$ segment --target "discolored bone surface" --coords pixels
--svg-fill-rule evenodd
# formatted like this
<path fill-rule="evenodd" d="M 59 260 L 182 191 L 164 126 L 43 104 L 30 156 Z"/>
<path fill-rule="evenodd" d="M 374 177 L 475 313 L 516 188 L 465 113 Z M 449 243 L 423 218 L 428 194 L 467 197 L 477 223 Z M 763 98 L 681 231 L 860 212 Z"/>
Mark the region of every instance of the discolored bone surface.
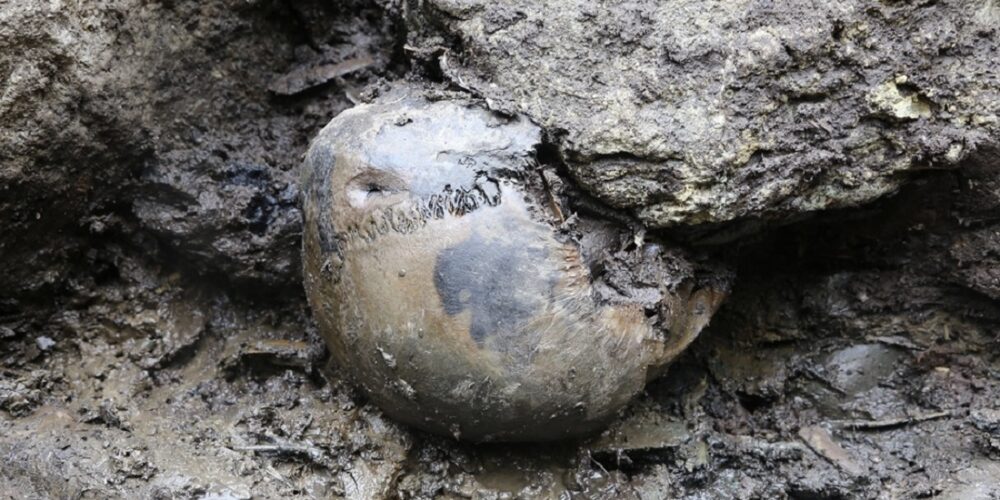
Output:
<path fill-rule="evenodd" d="M 692 269 L 683 267 L 646 284 L 645 294 L 633 283 L 618 283 L 629 266 L 666 270 L 660 246 L 599 220 L 564 220 L 563 202 L 534 160 L 541 130 L 522 117 L 503 117 L 457 96 L 441 95 L 429 101 L 421 90 L 400 87 L 370 103 L 342 113 L 316 139 L 304 164 L 305 280 L 309 300 L 334 357 L 375 402 L 395 418 L 424 429 L 479 441 L 556 439 L 598 430 L 640 390 L 657 369 L 673 359 L 696 335 L 721 300 L 722 292 L 692 291 Z M 617 261 L 599 262 L 617 251 Z"/>

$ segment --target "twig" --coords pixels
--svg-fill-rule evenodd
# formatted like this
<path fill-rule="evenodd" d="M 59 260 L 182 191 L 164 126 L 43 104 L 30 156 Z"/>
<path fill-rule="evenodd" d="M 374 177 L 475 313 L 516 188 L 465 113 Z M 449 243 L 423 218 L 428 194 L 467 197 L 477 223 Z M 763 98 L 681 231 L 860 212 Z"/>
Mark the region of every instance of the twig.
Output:
<path fill-rule="evenodd" d="M 598 461 L 593 457 L 591 451 L 587 449 L 587 453 L 589 461 L 601 469 L 606 476 L 610 475 L 609 471 Z M 620 450 L 619 452 L 619 467 L 620 465 Z"/>
<path fill-rule="evenodd" d="M 277 79 L 269 86 L 269 90 L 275 94 L 287 96 L 294 95 L 359 70 L 367 68 L 375 64 L 374 58 L 366 53 L 359 56 L 333 64 L 309 64 L 298 67 Z"/>
<path fill-rule="evenodd" d="M 292 486 L 292 483 L 271 466 L 268 466 L 265 470 L 266 472 L 287 486 Z"/>
<path fill-rule="evenodd" d="M 890 336 L 867 336 L 866 340 L 883 344 L 889 346 L 903 348 L 915 351 L 917 351 L 927 348 L 917 344 L 908 338 L 897 335 Z"/>
<path fill-rule="evenodd" d="M 799 431 L 799 435 L 806 445 L 818 454 L 833 464 L 841 468 L 854 476 L 860 476 L 865 470 L 854 461 L 850 454 L 838 444 L 827 430 L 819 426 L 802 427 Z"/>
<path fill-rule="evenodd" d="M 804 374 L 815 381 L 820 383 L 827 388 L 837 393 L 842 396 L 848 396 L 847 392 L 834 384 L 811 368 L 807 368 L 803 370 Z"/>
<path fill-rule="evenodd" d="M 232 448 L 238 451 L 248 451 L 258 453 L 293 456 L 304 456 L 316 463 L 321 464 L 323 459 L 323 452 L 318 448 L 306 446 L 286 445 L 250 445 Z"/>
<path fill-rule="evenodd" d="M 878 430 L 889 429 L 941 418 L 952 416 L 952 411 L 942 411 L 905 417 L 876 420 L 864 420 L 842 421 L 832 422 L 840 427 L 857 430 Z"/>

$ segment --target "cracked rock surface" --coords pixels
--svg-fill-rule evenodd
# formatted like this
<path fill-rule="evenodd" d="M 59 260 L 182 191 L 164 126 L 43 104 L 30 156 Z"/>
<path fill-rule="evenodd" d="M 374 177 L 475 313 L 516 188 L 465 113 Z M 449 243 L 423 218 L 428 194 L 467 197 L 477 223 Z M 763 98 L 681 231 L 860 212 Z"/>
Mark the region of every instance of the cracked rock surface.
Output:
<path fill-rule="evenodd" d="M 953 166 L 978 148 L 1000 141 L 1000 68 L 996 63 L 1000 6 L 989 0 L 952 0 L 940 2 L 836 2 L 690 1 L 566 2 L 429 0 L 423 10 L 407 10 L 412 28 L 409 41 L 417 52 L 444 45 L 439 64 L 445 79 L 486 99 L 493 108 L 526 113 L 551 133 L 575 179 L 605 202 L 636 214 L 647 225 L 658 227 L 712 223 L 759 217 L 789 219 L 803 212 L 860 205 L 895 191 L 917 170 Z"/>

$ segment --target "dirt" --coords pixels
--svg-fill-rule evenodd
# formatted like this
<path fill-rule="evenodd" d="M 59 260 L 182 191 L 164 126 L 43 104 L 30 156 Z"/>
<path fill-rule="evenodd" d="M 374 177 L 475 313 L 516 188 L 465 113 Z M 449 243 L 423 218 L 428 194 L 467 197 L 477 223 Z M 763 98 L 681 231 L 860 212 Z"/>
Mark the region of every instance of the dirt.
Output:
<path fill-rule="evenodd" d="M 911 148 L 904 156 L 922 167 L 886 178 L 898 192 L 859 207 L 813 213 L 779 201 L 752 208 L 738 226 L 682 227 L 654 234 L 733 272 L 733 292 L 696 342 L 601 434 L 556 444 L 473 445 L 409 429 L 386 418 L 343 377 L 316 331 L 301 288 L 297 168 L 309 142 L 332 117 L 389 80 L 415 79 L 466 92 L 443 73 L 434 43 L 406 46 L 415 22 L 392 17 L 415 2 L 227 1 L 115 1 L 102 2 L 0 2 L 0 141 L 0 225 L 0 498 L 954 498 L 1000 498 L 1000 391 L 996 333 L 1000 317 L 999 175 L 992 121 L 975 127 L 975 146 L 945 170 L 927 169 Z M 892 90 L 882 87 L 875 114 L 902 113 L 884 124 L 885 138 L 919 126 L 926 110 L 919 98 L 902 107 Z M 545 154 L 567 184 L 587 179 L 567 173 L 584 165 L 551 137 Z M 996 2 L 984 2 L 963 26 L 931 33 L 965 39 L 995 18 Z M 601 210 L 633 215 L 656 195 L 633 202 L 591 189 Z M 951 3 L 888 2 L 879 9 L 900 9 L 931 23 L 923 9 L 947 8 Z M 981 71 L 975 87 L 987 110 L 996 108 L 994 74 Z M 437 26 L 420 34 L 456 53 L 461 45 L 452 32 Z M 763 224 L 757 217 L 777 206 L 783 225 Z M 659 173 L 634 165 L 624 184 Z M 946 154 L 947 148 L 926 136 L 925 151 Z M 972 62 L 977 49 L 944 55 Z M 513 26 L 518 18 L 497 15 L 490 22 Z M 905 46 L 900 30 L 878 32 Z M 863 100 L 869 94 L 845 88 L 835 91 Z M 935 137 L 957 137 L 972 129 L 959 128 Z"/>

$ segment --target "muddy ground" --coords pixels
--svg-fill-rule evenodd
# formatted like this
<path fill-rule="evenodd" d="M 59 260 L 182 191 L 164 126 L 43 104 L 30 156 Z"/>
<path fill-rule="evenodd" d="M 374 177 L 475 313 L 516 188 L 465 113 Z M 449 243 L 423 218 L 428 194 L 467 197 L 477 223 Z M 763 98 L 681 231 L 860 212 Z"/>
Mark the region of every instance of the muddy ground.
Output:
<path fill-rule="evenodd" d="M 157 1 L 0 3 L 3 138 L 0 201 L 3 244 L 0 249 L 0 498 L 1000 498 L 1000 361 L 996 356 L 1000 306 L 1000 161 L 986 136 L 950 168 L 920 168 L 883 199 L 851 208 L 791 214 L 779 221 L 749 218 L 738 226 L 663 229 L 662 234 L 733 270 L 733 293 L 696 343 L 603 434 L 575 442 L 538 445 L 472 445 L 407 429 L 385 418 L 340 377 L 311 321 L 300 283 L 297 168 L 309 141 L 330 118 L 393 80 L 408 78 L 460 90 L 426 49 L 407 45 L 408 24 L 396 16 L 417 2 Z"/>

